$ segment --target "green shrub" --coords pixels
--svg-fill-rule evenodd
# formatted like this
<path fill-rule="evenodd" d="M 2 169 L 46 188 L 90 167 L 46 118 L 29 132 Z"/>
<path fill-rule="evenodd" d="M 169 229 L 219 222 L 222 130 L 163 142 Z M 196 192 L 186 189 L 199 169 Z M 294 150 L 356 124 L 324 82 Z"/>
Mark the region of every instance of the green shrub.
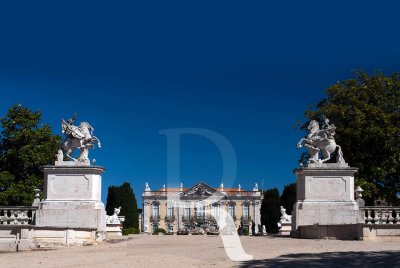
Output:
<path fill-rule="evenodd" d="M 156 228 L 158 229 L 154 230 L 153 235 L 158 235 L 160 233 L 166 234 L 166 230 L 162 228 Z"/>
<path fill-rule="evenodd" d="M 249 229 L 245 228 L 244 227 L 243 234 L 244 235 L 249 235 Z"/>
<path fill-rule="evenodd" d="M 130 229 L 128 228 L 123 228 L 122 231 L 122 235 L 126 236 L 129 235 L 130 231 L 129 233 Z"/>
<path fill-rule="evenodd" d="M 128 230 L 129 234 L 140 234 L 140 230 L 136 228 L 125 228 Z"/>

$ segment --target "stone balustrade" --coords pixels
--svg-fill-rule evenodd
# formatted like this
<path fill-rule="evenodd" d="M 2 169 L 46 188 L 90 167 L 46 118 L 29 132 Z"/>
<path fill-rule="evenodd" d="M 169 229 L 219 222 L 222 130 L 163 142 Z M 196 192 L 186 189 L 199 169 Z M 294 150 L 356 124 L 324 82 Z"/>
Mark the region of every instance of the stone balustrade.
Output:
<path fill-rule="evenodd" d="M 0 225 L 34 225 L 34 221 L 33 221 L 37 208 L 38 207 L 26 206 L 12 206 L 6 207 L 4 206 L 0 206 Z"/>
<path fill-rule="evenodd" d="M 360 210 L 363 212 L 362 215 L 364 219 L 366 224 L 371 225 L 371 224 L 384 225 L 386 224 L 391 225 L 400 225 L 400 207 L 386 207 L 370 206 L 366 206 L 364 207 L 360 207 Z"/>

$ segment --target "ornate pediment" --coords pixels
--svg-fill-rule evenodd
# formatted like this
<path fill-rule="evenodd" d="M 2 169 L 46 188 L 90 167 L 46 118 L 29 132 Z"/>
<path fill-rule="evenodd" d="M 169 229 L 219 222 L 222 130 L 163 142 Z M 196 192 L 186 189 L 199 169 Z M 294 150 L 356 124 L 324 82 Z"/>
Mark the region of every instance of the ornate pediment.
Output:
<path fill-rule="evenodd" d="M 182 198 L 183 197 L 196 197 L 194 198 L 208 197 L 212 195 L 216 192 L 216 190 L 209 186 L 203 183 L 199 183 L 194 186 L 181 193 Z"/>

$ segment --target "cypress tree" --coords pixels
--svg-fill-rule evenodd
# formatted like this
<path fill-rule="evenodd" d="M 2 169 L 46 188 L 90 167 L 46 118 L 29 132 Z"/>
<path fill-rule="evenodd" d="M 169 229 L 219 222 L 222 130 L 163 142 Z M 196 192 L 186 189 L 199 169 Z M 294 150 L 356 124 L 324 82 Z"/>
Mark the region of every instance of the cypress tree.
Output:
<path fill-rule="evenodd" d="M 296 183 L 290 183 L 292 184 L 285 185 L 281 196 L 280 199 L 280 203 L 286 210 L 287 214 L 291 215 L 292 209 L 293 211 L 293 206 L 297 199 L 296 198 Z"/>
<path fill-rule="evenodd" d="M 263 199 L 261 207 L 261 221 L 263 225 L 265 225 L 267 233 L 276 233 L 278 232 L 278 228 L 277 223 L 279 222 L 280 218 L 280 199 L 279 192 L 277 188 L 267 190 L 264 194 Z"/>
<path fill-rule="evenodd" d="M 118 186 L 110 186 L 108 189 L 108 193 L 106 207 L 106 211 L 107 215 L 112 215 L 114 212 L 114 208 L 115 208 L 119 207 L 121 203 L 120 199 L 120 195 L 118 194 L 119 188 Z"/>
<path fill-rule="evenodd" d="M 125 221 L 123 224 L 123 228 L 139 228 L 137 205 L 136 197 L 130 184 L 131 183 L 125 182 L 120 186 L 110 186 L 108 189 L 107 203 L 106 206 L 107 215 L 112 215 L 114 212 L 114 208 L 121 207 L 120 215 L 125 217 Z"/>

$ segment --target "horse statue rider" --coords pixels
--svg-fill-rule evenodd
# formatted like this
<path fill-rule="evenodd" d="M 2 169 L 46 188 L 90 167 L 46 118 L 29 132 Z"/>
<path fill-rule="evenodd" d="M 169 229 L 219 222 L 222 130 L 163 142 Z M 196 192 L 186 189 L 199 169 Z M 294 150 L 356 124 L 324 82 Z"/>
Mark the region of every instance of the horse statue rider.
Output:
<path fill-rule="evenodd" d="M 65 138 L 61 145 L 61 149 L 58 151 L 57 158 L 58 161 L 62 161 L 64 153 L 70 160 L 86 163 L 86 164 L 90 164 L 90 161 L 88 157 L 89 149 L 94 148 L 95 144 L 94 142 L 97 141 L 97 146 L 101 149 L 101 144 L 99 139 L 93 135 L 94 128 L 87 122 L 82 122 L 77 126 L 73 125 L 77 118 L 77 114 L 75 113 L 74 117 L 69 119 L 66 122 L 63 118 L 61 123 L 62 129 L 62 133 L 65 133 Z M 77 159 L 72 157 L 73 152 L 78 148 L 80 153 Z"/>
<path fill-rule="evenodd" d="M 297 144 L 297 148 L 305 147 L 306 147 L 309 153 L 307 164 L 314 163 L 323 163 L 331 159 L 331 155 L 337 148 L 336 159 L 336 163 L 345 163 L 342 151 L 340 146 L 336 144 L 334 137 L 336 128 L 335 124 L 329 124 L 329 119 L 324 117 L 324 122 L 321 129 L 319 123 L 315 120 L 310 121 L 308 128 L 309 134 L 300 140 Z M 320 151 L 322 154 L 322 160 L 320 155 Z"/>

